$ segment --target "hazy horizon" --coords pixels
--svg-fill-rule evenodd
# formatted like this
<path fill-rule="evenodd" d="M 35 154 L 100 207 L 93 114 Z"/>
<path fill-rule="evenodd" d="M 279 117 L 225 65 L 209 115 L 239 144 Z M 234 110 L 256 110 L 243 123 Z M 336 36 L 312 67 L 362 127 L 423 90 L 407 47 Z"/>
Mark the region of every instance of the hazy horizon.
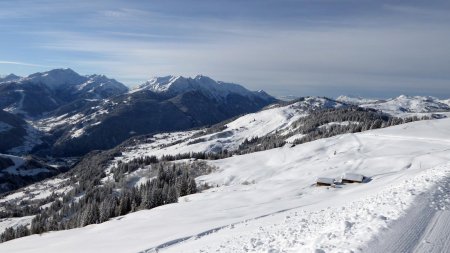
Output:
<path fill-rule="evenodd" d="M 2 37 L 0 44 L 0 74 L 14 73 L 22 76 L 55 68 L 69 67 L 82 74 L 104 74 L 129 86 L 139 84 L 153 76 L 177 75 L 192 76 L 203 74 L 218 80 L 239 83 L 252 90 L 262 89 L 275 96 L 288 95 L 318 95 L 334 97 L 344 94 L 353 94 L 366 97 L 393 97 L 400 94 L 411 95 L 428 95 L 443 98 L 450 98 L 450 2 L 441 0 L 432 2 L 412 1 L 333 1 L 283 0 L 217 1 L 195 0 L 152 2 L 134 1 L 79 1 L 70 3 L 46 0 L 0 1 L 0 30 Z"/>

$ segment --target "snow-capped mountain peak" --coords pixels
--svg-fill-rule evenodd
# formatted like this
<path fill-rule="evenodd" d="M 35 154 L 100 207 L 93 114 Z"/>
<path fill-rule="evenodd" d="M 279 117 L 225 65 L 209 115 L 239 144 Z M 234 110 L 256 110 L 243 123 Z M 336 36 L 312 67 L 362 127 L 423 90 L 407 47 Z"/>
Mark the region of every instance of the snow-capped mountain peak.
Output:
<path fill-rule="evenodd" d="M 40 72 L 32 74 L 27 77 L 20 79 L 21 83 L 29 83 L 42 84 L 53 90 L 67 90 L 73 94 L 82 92 L 97 93 L 101 97 L 105 97 L 101 94 L 120 94 L 128 91 L 127 87 L 114 79 L 110 79 L 104 75 L 98 75 L 96 74 L 83 76 L 69 68 L 63 69 L 55 69 L 45 72 Z"/>
<path fill-rule="evenodd" d="M 169 75 L 169 76 L 158 77 L 154 77 L 144 83 L 140 85 L 139 84 L 138 90 L 145 89 L 150 90 L 157 93 L 162 93 L 167 92 L 174 82 L 181 78 L 185 79 L 184 77 L 178 76 Z"/>
<path fill-rule="evenodd" d="M 87 77 L 80 75 L 68 67 L 63 69 L 55 69 L 48 71 L 44 72 L 40 72 L 32 74 L 22 80 L 34 83 L 41 83 L 45 85 L 51 89 L 57 89 L 65 85 L 77 85 L 86 81 L 87 81 Z"/>
<path fill-rule="evenodd" d="M 82 99 L 102 99 L 126 93 L 128 89 L 125 85 L 115 80 L 102 75 L 88 75 L 84 76 L 77 73 L 71 69 L 68 68 L 64 69 L 55 69 L 48 71 L 35 73 L 23 78 L 17 79 L 1 83 L 0 100 L 4 103 L 0 103 L 0 109 L 4 109 L 13 113 L 20 113 L 30 116 L 38 116 L 45 112 L 49 112 L 68 103 Z M 13 76 L 9 78 L 18 78 Z"/>
<path fill-rule="evenodd" d="M 0 83 L 5 82 L 16 81 L 22 78 L 22 77 L 16 75 L 11 73 L 11 74 L 4 76 L 0 76 Z"/>
<path fill-rule="evenodd" d="M 99 75 L 95 74 L 86 76 L 88 80 L 76 86 L 76 90 L 79 91 L 91 92 L 91 93 L 95 92 L 96 93 L 102 92 L 117 93 L 124 93 L 128 91 L 128 88 L 121 83 L 115 80 L 116 79 L 111 79 L 104 75 Z"/>
<path fill-rule="evenodd" d="M 238 84 L 217 81 L 207 76 L 201 75 L 197 75 L 193 78 L 180 76 L 171 76 L 157 77 L 153 78 L 140 85 L 137 89 L 131 92 L 136 92 L 142 90 L 149 90 L 156 93 L 170 95 L 177 95 L 185 92 L 194 91 L 200 91 L 205 95 L 217 99 L 222 99 L 226 97 L 231 93 L 247 97 L 258 97 L 262 99 L 273 99 L 271 96 L 264 92 L 254 92 L 250 91 Z"/>

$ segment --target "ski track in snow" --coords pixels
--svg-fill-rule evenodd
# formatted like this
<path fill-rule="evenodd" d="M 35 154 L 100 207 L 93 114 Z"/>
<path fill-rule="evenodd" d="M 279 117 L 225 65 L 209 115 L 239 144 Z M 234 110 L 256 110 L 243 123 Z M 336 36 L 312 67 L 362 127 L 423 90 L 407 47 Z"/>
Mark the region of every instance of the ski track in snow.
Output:
<path fill-rule="evenodd" d="M 365 251 L 369 253 L 386 252 L 406 252 L 429 253 L 437 253 L 450 252 L 450 223 L 450 178 L 448 175 L 444 180 L 440 181 L 433 189 L 417 198 L 414 205 L 407 210 L 405 216 L 394 222 L 386 233 L 382 234 L 369 243 Z"/>
<path fill-rule="evenodd" d="M 426 171 L 413 178 L 390 187 L 378 193 L 342 206 L 330 207 L 317 211 L 310 212 L 302 209 L 302 207 L 285 210 L 206 231 L 195 235 L 170 241 L 140 252 L 141 253 L 162 252 L 307 252 L 411 252 L 422 233 L 427 229 L 426 238 L 430 238 L 416 252 L 448 252 L 447 247 L 450 243 L 450 235 L 443 232 L 448 230 L 450 216 L 447 210 L 436 216 L 436 209 L 448 209 L 450 199 L 447 190 L 450 185 L 450 163 Z M 418 210 L 413 216 L 406 216 L 409 221 L 403 231 L 394 231 L 394 236 L 390 232 L 385 237 L 391 239 L 389 244 L 385 240 L 381 240 L 379 245 L 373 245 L 373 251 L 363 246 L 371 238 L 366 236 L 386 231 L 390 224 L 403 224 L 403 216 L 409 209 Z M 429 194 L 430 189 L 437 182 L 439 186 L 430 203 L 431 207 L 425 201 L 422 209 L 411 207 L 410 203 L 419 202 Z M 440 240 L 436 244 L 431 243 L 437 236 Z M 435 217 L 435 222 L 429 222 Z M 426 224 L 431 224 L 429 229 Z"/>
<path fill-rule="evenodd" d="M 47 233 L 26 237 L 0 244 L 0 252 L 93 252 L 222 252 L 363 252 L 367 245 L 375 242 L 395 229 L 396 220 L 409 219 L 415 204 L 428 196 L 436 189 L 441 192 L 448 192 L 449 185 L 445 183 L 450 174 L 450 119 L 415 122 L 398 126 L 355 134 L 347 134 L 319 140 L 292 147 L 289 146 L 207 162 L 219 168 L 212 173 L 198 177 L 197 182 L 217 186 L 200 193 L 180 198 L 178 203 L 132 213 L 103 223 L 70 230 Z M 405 240 L 406 248 L 410 249 L 438 251 L 447 245 L 447 239 L 436 237 L 449 229 L 441 224 L 448 220 L 447 213 L 439 213 L 424 218 L 421 233 L 415 233 L 417 239 L 413 243 Z M 368 183 L 339 186 L 335 188 L 311 187 L 316 177 L 327 177 L 336 178 L 347 172 L 363 174 L 372 180 Z M 438 197 L 433 205 L 442 206 L 447 202 L 437 201 L 446 198 Z M 412 218 L 409 223 L 421 223 Z M 146 154 L 153 154 L 150 148 Z M 391 138 L 398 135 L 403 138 Z"/>

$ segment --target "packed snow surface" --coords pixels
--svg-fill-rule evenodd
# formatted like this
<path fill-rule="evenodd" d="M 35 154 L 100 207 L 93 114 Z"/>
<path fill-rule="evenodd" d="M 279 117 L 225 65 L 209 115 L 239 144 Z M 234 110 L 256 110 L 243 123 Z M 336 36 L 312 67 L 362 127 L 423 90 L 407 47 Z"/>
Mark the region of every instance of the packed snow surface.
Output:
<path fill-rule="evenodd" d="M 202 193 L 181 197 L 178 203 L 141 211 L 117 218 L 101 224 L 75 229 L 30 236 L 0 244 L 0 252 L 308 252 L 360 252 L 394 225 L 395 221 L 409 216 L 411 208 L 415 203 L 449 178 L 450 174 L 450 119 L 417 122 L 356 134 L 347 134 L 291 147 L 285 147 L 210 162 L 220 168 L 211 174 L 196 178 L 200 182 L 216 186 Z M 344 173 L 357 173 L 369 177 L 367 183 L 338 185 L 334 187 L 313 187 L 316 177 L 338 178 Z M 441 208 L 448 211 L 448 195 Z M 440 231 L 445 230 L 448 235 L 448 229 L 440 227 Z M 416 240 L 407 242 L 413 244 L 420 242 Z"/>

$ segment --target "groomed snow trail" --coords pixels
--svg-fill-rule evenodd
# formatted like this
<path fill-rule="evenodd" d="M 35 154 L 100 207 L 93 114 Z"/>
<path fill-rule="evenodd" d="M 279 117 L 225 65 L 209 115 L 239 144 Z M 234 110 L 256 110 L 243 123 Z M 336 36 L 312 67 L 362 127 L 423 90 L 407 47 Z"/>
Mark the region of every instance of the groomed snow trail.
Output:
<path fill-rule="evenodd" d="M 435 186 L 438 191 L 447 192 L 450 186 L 439 183 L 450 176 L 450 119 L 417 122 L 356 134 L 347 134 L 319 140 L 292 147 L 288 145 L 280 148 L 207 162 L 219 168 L 212 173 L 197 178 L 198 182 L 216 186 L 200 193 L 180 198 L 178 203 L 140 211 L 116 218 L 104 223 L 80 228 L 29 236 L 0 244 L 0 252 L 36 253 L 41 252 L 87 253 L 112 252 L 130 253 L 145 252 L 293 252 L 363 252 L 368 244 L 392 230 L 396 220 L 409 216 L 413 206 L 421 201 Z M 416 244 L 429 237 L 438 239 L 434 243 L 435 252 L 447 245 L 434 235 L 441 234 L 448 229 L 440 223 L 447 220 L 448 216 L 444 213 L 424 220 L 423 233 L 418 235 L 414 245 L 408 245 L 410 249 L 428 250 L 429 244 Z M 360 184 L 349 184 L 333 188 L 311 186 L 317 177 L 337 178 L 348 172 L 362 174 L 371 178 L 371 182 Z M 445 206 L 445 201 L 434 201 L 439 206 Z M 149 149 L 146 154 L 155 154 Z"/>
<path fill-rule="evenodd" d="M 450 178 L 448 175 L 444 180 L 440 181 L 432 190 L 421 195 L 415 200 L 415 204 L 407 210 L 405 216 L 394 222 L 385 233 L 381 233 L 378 237 L 373 240 L 364 251 L 369 253 L 384 252 L 395 252 L 400 253 L 404 252 L 431 253 L 441 253 L 450 252 Z"/>
<path fill-rule="evenodd" d="M 431 239 L 418 252 L 446 252 L 449 241 L 449 224 L 439 222 L 447 222 L 450 216 L 446 215 L 434 216 L 436 209 L 447 209 L 449 200 L 447 192 L 450 182 L 450 163 L 427 170 L 413 178 L 402 181 L 377 193 L 355 201 L 338 206 L 328 207 L 319 210 L 309 211 L 303 207 L 276 213 L 261 218 L 227 226 L 204 234 L 169 243 L 156 248 L 149 249 L 142 252 L 269 252 L 273 253 L 284 252 L 412 252 L 422 233 L 427 234 Z M 382 239 L 371 245 L 368 249 L 365 245 L 371 238 L 366 236 L 377 233 L 384 235 L 389 239 Z M 397 224 L 403 224 L 405 230 L 392 233 L 385 232 L 392 223 Z M 423 208 L 419 209 L 410 207 L 413 202 L 423 203 Z M 401 217 L 411 209 L 417 212 L 412 215 L 406 216 L 407 222 Z M 434 188 L 434 184 L 438 184 L 437 188 L 430 197 L 430 189 Z M 430 222 L 436 217 L 436 222 Z M 429 202 L 422 201 L 429 198 Z"/>

